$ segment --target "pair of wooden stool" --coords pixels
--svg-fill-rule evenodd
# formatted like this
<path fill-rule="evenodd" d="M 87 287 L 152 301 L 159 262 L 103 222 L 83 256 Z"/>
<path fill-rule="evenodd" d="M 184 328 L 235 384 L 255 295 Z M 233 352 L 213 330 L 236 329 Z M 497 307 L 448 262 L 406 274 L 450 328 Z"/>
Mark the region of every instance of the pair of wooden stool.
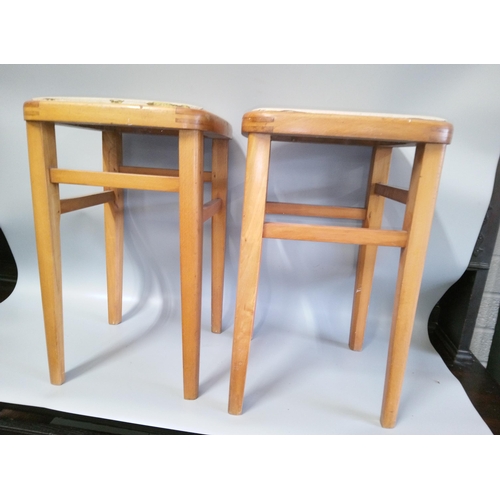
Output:
<path fill-rule="evenodd" d="M 369 302 L 377 248 L 381 245 L 400 247 L 401 252 L 381 421 L 385 428 L 395 424 L 445 147 L 451 140 L 452 126 L 444 120 L 416 117 L 293 110 L 260 109 L 247 113 L 243 119 L 242 132 L 248 136 L 248 147 L 230 387 L 229 410 L 231 414 L 241 414 L 250 343 L 253 327 L 263 237 L 354 244 L 360 245 L 357 270 L 350 341 L 350 349 L 361 350 Z M 228 142 L 232 129 L 224 120 L 200 108 L 169 103 L 102 99 L 40 98 L 25 103 L 24 114 L 27 125 L 35 225 L 51 383 L 60 384 L 64 381 L 64 361 L 59 220 L 62 213 L 104 203 L 109 320 L 113 324 L 121 322 L 121 301 L 123 254 L 123 189 L 134 189 L 179 192 L 182 330 L 184 383 L 184 398 L 193 400 L 198 394 L 200 340 L 202 223 L 212 217 L 212 331 L 221 332 L 227 190 Z M 266 202 L 271 141 L 296 141 L 368 146 L 373 149 L 365 208 L 354 208 Z M 103 152 L 103 172 L 57 169 L 55 125 L 67 125 L 102 130 Z M 122 133 L 147 133 L 179 136 L 179 169 L 153 169 L 122 165 Z M 417 146 L 409 190 L 387 186 L 392 148 L 403 146 Z M 362 220 L 362 228 L 354 227 L 266 222 L 265 213 Z M 381 230 L 385 197 L 405 203 L 407 208 L 401 230 Z M 102 192 L 73 199 L 60 200 L 58 184 L 78 184 L 104 187 Z M 212 172 L 203 172 L 203 138 L 212 139 Z M 203 203 L 203 182 L 212 182 L 212 196 L 210 202 Z"/>

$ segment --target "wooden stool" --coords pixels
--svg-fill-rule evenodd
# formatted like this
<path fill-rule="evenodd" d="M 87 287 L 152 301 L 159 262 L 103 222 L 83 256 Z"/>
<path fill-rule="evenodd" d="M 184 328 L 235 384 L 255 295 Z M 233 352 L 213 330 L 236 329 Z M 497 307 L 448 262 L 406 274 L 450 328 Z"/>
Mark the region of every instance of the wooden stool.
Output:
<path fill-rule="evenodd" d="M 258 109 L 243 115 L 242 133 L 248 137 L 248 147 L 236 307 L 229 400 L 229 413 L 236 415 L 242 412 L 244 389 L 253 325 L 263 238 L 273 238 L 353 244 L 360 245 L 356 276 L 353 311 L 349 347 L 354 350 L 361 350 L 370 297 L 377 249 L 379 245 L 402 247 L 394 308 L 381 420 L 382 426 L 391 428 L 395 424 L 429 236 L 445 148 L 451 142 L 452 126 L 442 119 L 403 116 L 295 110 Z M 266 202 L 271 140 L 371 146 L 373 150 L 368 185 L 365 208 L 333 207 Z M 417 146 L 409 189 L 405 190 L 387 186 L 392 149 L 401 146 Z M 270 222 L 265 222 L 265 213 L 363 220 L 362 228 Z M 407 204 L 402 230 L 386 230 L 381 228 L 385 197 Z"/>
<path fill-rule="evenodd" d="M 123 231 L 124 210 L 123 189 L 133 189 L 178 192 L 180 208 L 180 251 L 184 398 L 194 399 L 198 396 L 200 332 L 202 253 L 202 224 L 212 217 L 212 332 L 221 332 L 225 242 L 228 144 L 232 129 L 224 120 L 200 108 L 178 104 L 114 99 L 39 98 L 24 103 L 24 117 L 27 123 L 27 131 L 36 237 L 51 384 L 62 384 L 65 379 L 61 277 L 60 214 L 104 203 L 108 306 L 109 324 L 119 324 L 122 319 Z M 103 172 L 57 169 L 55 125 L 69 125 L 102 131 Z M 179 141 L 179 170 L 124 166 L 122 162 L 122 133 L 144 133 L 177 136 Z M 100 193 L 69 199 L 60 199 L 58 184 L 74 184 L 105 187 Z M 212 172 L 203 172 L 204 137 L 212 139 Z M 212 199 L 203 205 L 203 182 L 212 182 Z"/>

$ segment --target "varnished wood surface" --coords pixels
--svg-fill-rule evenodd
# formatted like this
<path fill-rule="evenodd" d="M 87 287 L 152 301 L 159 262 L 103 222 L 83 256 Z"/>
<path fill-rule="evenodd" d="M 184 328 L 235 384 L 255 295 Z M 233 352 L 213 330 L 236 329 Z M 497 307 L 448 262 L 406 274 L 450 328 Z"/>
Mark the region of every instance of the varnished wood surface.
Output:
<path fill-rule="evenodd" d="M 144 190 L 175 192 L 179 190 L 179 178 L 155 175 L 137 174 L 124 174 L 117 172 L 98 172 L 77 170 L 61 169 L 51 169 L 50 176 L 50 181 L 53 183 L 71 184 L 114 188 Z"/>
<path fill-rule="evenodd" d="M 377 183 L 374 189 L 375 194 L 385 197 L 397 202 L 401 203 L 406 204 L 408 197 L 408 190 L 403 189 L 390 186 L 383 184 Z"/>
<path fill-rule="evenodd" d="M 306 241 L 338 243 L 364 245 L 377 245 L 397 247 L 405 247 L 408 235 L 406 231 L 387 230 L 366 228 L 343 227 L 287 223 L 268 222 L 264 224 L 263 236 L 266 238 L 273 238 Z"/>
<path fill-rule="evenodd" d="M 451 124 L 442 119 L 414 116 L 383 114 L 357 113 L 349 113 L 332 111 L 298 110 L 256 109 L 245 114 L 242 123 L 242 132 L 245 136 L 249 133 L 269 133 L 273 138 L 286 137 L 297 139 L 304 138 L 322 138 L 326 141 L 335 141 L 341 139 L 350 140 L 353 144 L 357 142 L 376 141 L 383 143 L 415 144 L 420 142 L 447 144 L 451 142 L 453 128 Z"/>
<path fill-rule="evenodd" d="M 212 219 L 212 330 L 220 333 L 222 326 L 222 305 L 226 224 L 228 145 L 232 129 L 227 122 L 201 108 L 173 103 L 111 99 L 53 98 L 40 98 L 24 103 L 24 114 L 27 124 L 35 222 L 51 383 L 60 384 L 64 381 L 64 358 L 59 221 L 60 214 L 104 203 L 109 324 L 118 324 L 122 319 L 124 202 L 123 189 L 179 192 L 181 283 L 184 393 L 186 399 L 195 399 L 198 394 L 198 383 L 200 348 L 202 229 L 204 220 Z M 55 125 L 81 126 L 102 131 L 103 171 L 62 169 L 57 167 L 55 136 Z M 179 168 L 146 168 L 123 165 L 122 150 L 122 133 L 153 133 L 179 136 Z M 60 201 L 59 196 L 59 184 L 72 184 L 103 187 L 104 192 Z M 204 140 L 211 137 L 212 149 L 212 172 L 203 172 L 203 156 Z M 212 199 L 203 206 L 203 182 L 212 182 Z"/>
<path fill-rule="evenodd" d="M 222 205 L 222 200 L 217 198 L 218 199 L 213 199 L 203 205 L 203 222 L 205 222 L 214 216 L 221 209 Z"/>
<path fill-rule="evenodd" d="M 453 126 L 444 120 L 424 117 L 298 110 L 257 109 L 243 115 L 242 132 L 249 137 L 238 280 L 229 401 L 229 413 L 237 415 L 242 412 L 244 387 L 254 318 L 263 238 L 273 238 L 360 245 L 349 347 L 355 350 L 361 349 L 370 296 L 377 249 L 381 245 L 402 247 L 399 265 L 381 416 L 380 420 L 383 427 L 392 428 L 396 422 L 408 353 L 420 288 L 445 147 L 451 140 Z M 265 212 L 310 216 L 322 214 L 327 217 L 341 214 L 336 207 L 317 208 L 312 206 L 266 202 L 270 146 L 272 140 L 357 144 L 373 144 L 373 154 L 367 190 L 366 208 L 356 213 L 347 208 L 344 213 L 349 219 L 362 215 L 363 228 L 264 221 Z M 395 146 L 417 145 L 410 185 L 408 191 L 387 185 L 392 149 Z M 407 204 L 402 230 L 381 229 L 385 197 Z"/>
<path fill-rule="evenodd" d="M 271 144 L 271 139 L 269 135 L 261 134 L 251 134 L 249 138 L 245 180 L 242 221 L 241 239 L 236 297 L 236 308 L 232 355 L 228 412 L 236 416 L 242 413 L 244 393 L 250 344 L 254 325 L 255 311 L 262 250 L 262 236 L 265 213 Z"/>
<path fill-rule="evenodd" d="M 121 323 L 122 317 L 123 275 L 124 217 L 124 194 L 123 189 L 115 188 L 113 191 L 114 199 L 104 205 L 105 244 L 106 250 L 106 265 L 108 308 L 108 323 L 114 325 Z M 123 154 L 122 135 L 118 132 L 105 130 L 102 134 L 102 148 L 103 172 L 118 175 L 119 168 L 122 163 Z M 114 186 L 104 186 L 105 192 Z"/>
<path fill-rule="evenodd" d="M 406 247 L 402 250 L 399 266 L 389 346 L 381 419 L 382 427 L 393 428 L 396 423 L 405 370 L 417 306 L 425 260 L 444 155 L 445 146 L 437 144 L 427 144 L 417 146 L 402 229 L 408 231 L 408 241 Z"/>
<path fill-rule="evenodd" d="M 204 109 L 181 104 L 151 101 L 141 101 L 121 99 L 73 98 L 43 97 L 27 101 L 24 105 L 24 117 L 26 121 L 52 122 L 58 124 L 67 124 L 85 126 L 87 125 L 103 129 L 107 126 L 130 128 L 131 133 L 141 129 L 146 132 L 155 129 L 160 132 L 163 128 L 168 132 L 183 130 L 196 130 L 201 131 L 209 137 L 231 138 L 231 127 L 226 121 Z"/>
<path fill-rule="evenodd" d="M 226 238 L 227 202 L 228 192 L 227 188 L 228 176 L 228 165 L 229 141 L 221 139 L 213 139 L 211 180 L 212 188 L 212 200 L 216 200 L 221 201 L 217 211 L 212 217 L 212 258 L 211 329 L 213 333 L 221 333 L 222 327 L 224 279 L 225 271 L 224 266 L 225 260 Z"/>
<path fill-rule="evenodd" d="M 55 128 L 52 123 L 34 122 L 27 122 L 27 134 L 31 181 L 35 227 L 38 260 L 46 340 L 51 384 L 61 385 L 65 378 L 63 322 L 61 258 L 60 223 L 60 198 L 58 185 L 51 182 L 50 172 L 57 168 L 57 159 L 55 137 Z"/>
<path fill-rule="evenodd" d="M 179 195 L 180 237 L 181 295 L 182 323 L 182 339 L 184 382 L 184 399 L 196 399 L 198 394 L 200 342 L 202 271 L 203 177 L 203 138 L 200 131 L 181 131 L 179 135 L 179 178 L 180 182 Z"/>
<path fill-rule="evenodd" d="M 63 214 L 97 205 L 114 201 L 115 195 L 113 191 L 108 190 L 101 193 L 97 193 L 89 195 L 77 197 L 62 199 L 60 202 L 60 208 L 61 214 Z"/>
<path fill-rule="evenodd" d="M 135 166 L 120 166 L 119 172 L 130 174 L 147 175 L 154 175 L 170 177 L 179 177 L 179 169 L 156 168 Z M 203 171 L 203 178 L 204 182 L 212 182 L 212 172 L 208 171 Z"/>
<path fill-rule="evenodd" d="M 378 246 L 373 245 L 360 245 L 358 254 L 352 313 L 350 330 L 349 347 L 353 350 L 360 351 L 362 348 L 369 307 Z M 363 222 L 363 229 L 380 230 L 382 223 L 385 201 L 383 197 L 377 195 L 376 186 L 381 182 L 387 182 L 389 175 L 392 156 L 392 148 L 386 147 L 373 148 L 368 181 L 365 204 L 366 208 L 366 217 Z"/>
<path fill-rule="evenodd" d="M 299 216 L 344 219 L 363 220 L 366 215 L 366 211 L 364 208 L 350 207 L 339 207 L 303 204 L 276 202 L 266 202 L 266 214 L 294 215 Z"/>

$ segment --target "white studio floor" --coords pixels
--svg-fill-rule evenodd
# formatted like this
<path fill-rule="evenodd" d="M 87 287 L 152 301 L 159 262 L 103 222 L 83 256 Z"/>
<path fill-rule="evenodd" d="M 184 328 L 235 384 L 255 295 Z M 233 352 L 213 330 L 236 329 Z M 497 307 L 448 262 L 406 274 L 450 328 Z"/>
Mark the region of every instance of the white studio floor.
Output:
<path fill-rule="evenodd" d="M 384 378 L 387 344 L 380 335 L 368 341 L 362 352 L 352 352 L 341 338 L 309 332 L 283 331 L 277 326 L 263 323 L 256 330 L 252 343 L 243 415 L 234 417 L 227 413 L 227 404 L 232 334 L 232 321 L 219 336 L 209 331 L 207 306 L 203 309 L 200 396 L 196 401 L 184 401 L 182 395 L 180 324 L 177 311 L 156 300 L 135 308 L 125 303 L 125 321 L 119 326 L 107 326 L 106 307 L 103 298 L 82 300 L 78 297 L 65 296 L 65 341 L 67 380 L 61 387 L 49 384 L 39 290 L 23 287 L 21 279 L 14 293 L 0 305 L 0 401 L 47 408 L 79 414 L 152 426 L 212 435 L 259 434 L 333 434 L 337 435 L 398 434 L 491 434 L 460 385 L 427 340 L 425 325 L 419 325 L 411 349 L 397 426 L 391 430 L 381 428 L 379 418 Z"/>

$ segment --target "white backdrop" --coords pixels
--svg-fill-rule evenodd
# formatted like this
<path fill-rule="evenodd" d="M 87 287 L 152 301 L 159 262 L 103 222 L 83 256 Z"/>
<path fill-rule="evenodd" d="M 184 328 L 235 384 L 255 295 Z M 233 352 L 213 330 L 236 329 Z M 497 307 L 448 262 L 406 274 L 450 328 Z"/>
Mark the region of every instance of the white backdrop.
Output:
<path fill-rule="evenodd" d="M 441 370 L 444 366 L 428 342 L 426 324 L 431 308 L 466 268 L 489 201 L 500 148 L 500 66 L 383 65 L 303 65 L 11 66 L 0 66 L 0 224 L 10 244 L 19 269 L 19 283 L 13 295 L 0 306 L 3 376 L 0 380 L 0 400 L 48 407 L 105 417 L 204 432 L 376 433 L 379 409 L 398 254 L 397 248 L 380 250 L 364 351 L 354 359 L 346 348 L 353 290 L 356 247 L 274 240 L 265 242 L 254 340 L 252 347 L 245 415 L 227 420 L 226 404 L 238 255 L 246 140 L 240 133 L 241 115 L 256 107 L 286 107 L 427 115 L 444 118 L 454 124 L 454 137 L 446 155 L 417 316 L 409 368 L 398 428 L 403 432 L 445 433 L 450 428 L 445 415 L 440 425 L 429 412 L 404 427 L 425 397 L 415 395 L 411 381 L 412 373 L 431 381 L 433 369 Z M 156 414 L 154 405 L 132 403 L 151 388 L 150 379 L 134 393 L 123 393 L 124 405 L 109 406 L 115 391 L 104 392 L 111 373 L 122 373 L 113 363 L 130 363 L 122 356 L 136 356 L 146 365 L 131 371 L 123 365 L 129 379 L 119 378 L 112 382 L 129 388 L 146 376 L 154 340 L 179 334 L 179 286 L 177 194 L 127 192 L 124 302 L 124 323 L 114 329 L 106 325 L 105 284 L 102 208 L 97 207 L 65 215 L 62 220 L 63 265 L 68 382 L 60 388 L 49 386 L 45 355 L 22 103 L 38 96 L 114 97 L 182 102 L 201 106 L 232 123 L 234 136 L 230 149 L 228 235 L 223 333 L 215 341 L 209 332 L 209 244 L 205 245 L 202 337 L 201 398 L 182 407 L 171 422 Z M 274 200 L 354 205 L 363 203 L 369 151 L 363 148 L 278 144 L 273 146 L 269 195 Z M 351 428 L 352 411 L 331 410 L 326 415 L 345 414 L 345 422 L 329 427 L 294 416 L 289 428 L 268 427 L 249 421 L 265 401 L 308 378 L 323 348 L 359 361 L 358 369 L 377 384 L 372 408 L 356 384 L 351 395 L 368 416 L 357 416 L 358 423 Z M 98 133 L 60 128 L 57 135 L 60 166 L 100 168 L 100 138 Z M 161 166 L 176 163 L 177 146 L 170 137 L 125 136 L 125 163 Z M 163 397 L 181 405 L 180 354 L 164 353 L 152 378 Z M 487 432 L 453 377 L 447 379 L 466 424 L 457 423 L 456 432 Z M 395 153 L 390 183 L 404 187 L 409 175 L 412 150 Z M 392 228 L 401 222 L 403 207 L 388 200 L 384 225 Z M 304 358 L 301 344 L 306 338 L 316 347 L 300 376 L 290 376 Z M 433 407 L 450 394 L 432 393 L 427 403 Z M 375 358 L 372 377 L 366 357 L 380 347 L 380 357 Z M 281 355 L 283 343 L 297 347 L 295 354 Z M 427 373 L 418 352 L 431 359 Z M 80 192 L 82 188 L 63 188 L 62 195 Z M 210 406 L 205 421 L 198 405 Z M 166 364 L 175 374 L 167 384 Z M 313 381 L 305 382 L 304 391 L 310 390 Z M 212 401 L 209 396 L 216 387 L 219 391 Z M 456 407 L 450 407 L 450 415 L 457 415 Z M 211 238 L 206 224 L 206 243 Z M 336 366 L 342 374 L 341 359 Z"/>

